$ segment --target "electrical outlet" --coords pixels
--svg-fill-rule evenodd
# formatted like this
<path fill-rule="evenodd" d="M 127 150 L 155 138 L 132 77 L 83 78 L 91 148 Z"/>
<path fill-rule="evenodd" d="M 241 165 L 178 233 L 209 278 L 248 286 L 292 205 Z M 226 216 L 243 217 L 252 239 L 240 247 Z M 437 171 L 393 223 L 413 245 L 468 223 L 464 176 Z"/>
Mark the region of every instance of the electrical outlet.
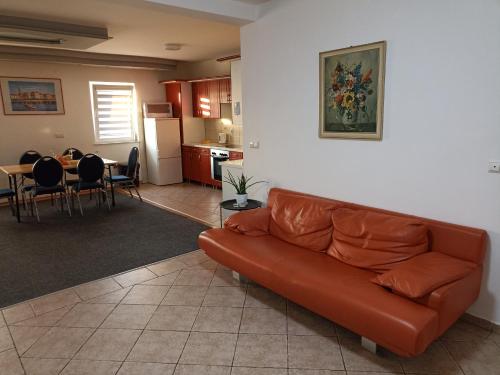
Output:
<path fill-rule="evenodd" d="M 492 173 L 500 173 L 500 161 L 490 161 L 488 171 Z"/>
<path fill-rule="evenodd" d="M 55 133 L 55 138 L 61 139 L 64 138 L 64 133 Z"/>
<path fill-rule="evenodd" d="M 252 148 L 258 149 L 260 145 L 259 146 L 259 141 L 253 141 L 249 142 L 249 147 Z"/>

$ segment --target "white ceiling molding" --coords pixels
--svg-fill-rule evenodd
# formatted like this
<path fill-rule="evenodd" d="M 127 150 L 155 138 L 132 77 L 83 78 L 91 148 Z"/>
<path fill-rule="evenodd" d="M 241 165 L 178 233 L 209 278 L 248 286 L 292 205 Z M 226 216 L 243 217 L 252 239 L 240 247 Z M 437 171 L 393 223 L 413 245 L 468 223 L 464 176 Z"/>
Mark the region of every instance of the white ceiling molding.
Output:
<path fill-rule="evenodd" d="M 187 11 L 201 13 L 208 15 L 210 15 L 216 19 L 223 20 L 240 24 L 245 24 L 253 22 L 257 20 L 259 16 L 260 5 L 259 3 L 230 0 L 148 0 L 144 1 L 166 6 L 173 7 Z"/>
<path fill-rule="evenodd" d="M 113 54 L 83 52 L 79 51 L 46 48 L 7 46 L 0 45 L 0 60 L 21 61 L 31 61 L 55 63 L 64 63 L 84 65 L 112 67 L 142 69 L 175 71 L 177 67 L 177 62 L 173 60 L 149 57 L 145 57 Z"/>

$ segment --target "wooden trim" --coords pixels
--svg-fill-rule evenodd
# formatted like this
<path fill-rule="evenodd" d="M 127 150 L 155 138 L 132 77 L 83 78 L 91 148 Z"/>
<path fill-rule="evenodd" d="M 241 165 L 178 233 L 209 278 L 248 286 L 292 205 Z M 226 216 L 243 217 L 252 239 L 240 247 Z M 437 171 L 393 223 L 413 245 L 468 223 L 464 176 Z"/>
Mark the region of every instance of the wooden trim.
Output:
<path fill-rule="evenodd" d="M 170 84 L 177 83 L 188 82 L 187 80 L 183 79 L 175 79 L 173 80 L 165 80 L 159 81 L 159 84 Z"/>
<path fill-rule="evenodd" d="M 222 62 L 236 60 L 241 59 L 241 55 L 239 54 L 235 54 L 237 55 L 232 55 L 219 58 L 216 59 L 217 62 Z"/>
<path fill-rule="evenodd" d="M 196 82 L 202 82 L 218 80 L 227 79 L 232 77 L 229 75 L 223 75 L 221 76 L 209 77 L 193 79 L 186 81 L 191 83 Z"/>

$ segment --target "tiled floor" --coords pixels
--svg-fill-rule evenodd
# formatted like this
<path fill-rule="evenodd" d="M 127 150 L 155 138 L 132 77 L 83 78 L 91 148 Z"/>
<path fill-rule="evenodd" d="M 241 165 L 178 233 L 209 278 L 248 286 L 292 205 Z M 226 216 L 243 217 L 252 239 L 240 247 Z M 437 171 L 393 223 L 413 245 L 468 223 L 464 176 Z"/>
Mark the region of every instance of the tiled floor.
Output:
<path fill-rule="evenodd" d="M 212 226 L 220 227 L 219 208 L 219 204 L 222 199 L 222 194 L 221 190 L 206 187 L 193 183 L 183 183 L 174 185 L 162 186 L 158 186 L 150 184 L 142 184 L 140 190 L 141 196 L 149 201 L 161 206 L 184 214 L 205 222 Z"/>
<path fill-rule="evenodd" d="M 452 374 L 479 375 L 500 374 L 500 335 L 460 321 L 440 340 L 433 344 L 425 354 L 415 359 L 404 359 L 386 352 L 376 356 L 362 349 L 357 336 L 253 283 L 240 283 L 232 278 L 231 271 L 213 262 L 199 250 L 185 255 L 113 277 L 86 284 L 5 309 L 0 316 L 0 375 L 30 374 L 127 375 L 198 375 L 301 375 Z"/>

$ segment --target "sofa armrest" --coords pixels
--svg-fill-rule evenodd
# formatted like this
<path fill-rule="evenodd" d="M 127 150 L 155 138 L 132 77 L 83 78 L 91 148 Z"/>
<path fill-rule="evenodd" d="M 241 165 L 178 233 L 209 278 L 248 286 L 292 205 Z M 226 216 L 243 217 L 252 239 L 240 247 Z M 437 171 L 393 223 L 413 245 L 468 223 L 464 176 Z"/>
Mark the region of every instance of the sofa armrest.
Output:
<path fill-rule="evenodd" d="M 439 313 L 439 330 L 438 335 L 441 335 L 477 300 L 480 290 L 482 275 L 482 267 L 478 266 L 472 273 L 452 283 L 442 286 L 426 296 L 415 300 L 417 302 L 425 305 Z"/>
<path fill-rule="evenodd" d="M 224 228 L 240 234 L 243 234 L 249 236 L 261 236 L 269 234 L 270 210 L 269 208 L 259 208 L 251 210 L 239 212 L 227 218 L 224 223 Z"/>

